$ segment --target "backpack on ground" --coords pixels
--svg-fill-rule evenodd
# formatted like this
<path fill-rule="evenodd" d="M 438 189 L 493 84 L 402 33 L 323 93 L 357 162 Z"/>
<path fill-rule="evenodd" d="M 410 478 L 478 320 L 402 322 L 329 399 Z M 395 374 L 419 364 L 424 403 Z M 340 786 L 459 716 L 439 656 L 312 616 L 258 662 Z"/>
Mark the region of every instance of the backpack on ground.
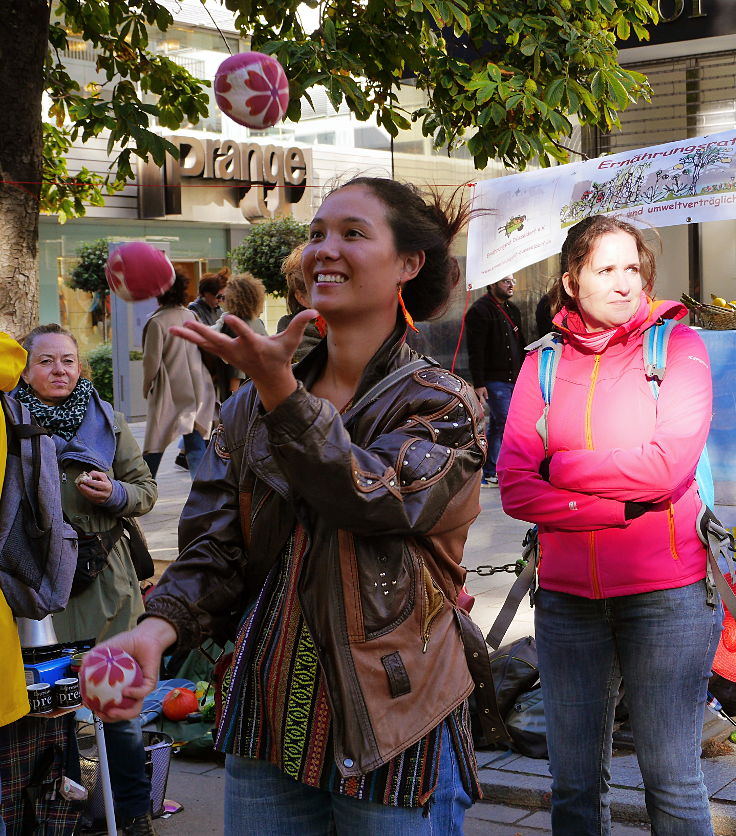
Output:
<path fill-rule="evenodd" d="M 0 496 L 0 588 L 15 617 L 38 619 L 63 609 L 67 604 L 77 561 L 77 539 L 75 531 L 63 518 L 56 450 L 53 440 L 42 427 L 35 423 L 23 404 L 0 392 L 0 401 L 5 417 L 8 445 L 5 477 Z"/>
<path fill-rule="evenodd" d="M 495 696 L 495 705 L 497 716 L 490 732 L 481 723 L 476 693 L 470 694 L 469 705 L 473 741 L 475 749 L 482 749 L 502 747 L 511 749 L 529 757 L 538 758 L 547 757 L 546 730 L 537 659 L 536 643 L 534 637 L 526 636 L 489 653 Z"/>

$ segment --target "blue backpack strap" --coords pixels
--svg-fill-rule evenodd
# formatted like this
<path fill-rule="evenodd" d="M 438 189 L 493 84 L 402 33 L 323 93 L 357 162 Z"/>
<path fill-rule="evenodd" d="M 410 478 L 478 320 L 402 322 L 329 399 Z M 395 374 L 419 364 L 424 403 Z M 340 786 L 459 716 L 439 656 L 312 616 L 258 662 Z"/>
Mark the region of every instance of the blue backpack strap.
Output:
<path fill-rule="evenodd" d="M 659 393 L 659 388 L 665 376 L 668 344 L 671 332 L 677 322 L 672 319 L 665 320 L 659 319 L 652 327 L 647 330 L 643 344 L 644 366 L 646 376 L 649 381 L 653 396 L 657 401 Z"/>
<path fill-rule="evenodd" d="M 546 453 L 548 446 L 548 414 L 557 371 L 563 347 L 563 343 L 561 335 L 555 332 L 550 332 L 537 341 L 526 347 L 527 351 L 537 350 L 539 352 L 538 359 L 538 374 L 541 393 L 545 404 L 542 414 L 536 424 L 536 428 L 543 442 Z"/>
<path fill-rule="evenodd" d="M 645 373 L 649 381 L 653 396 L 657 401 L 659 394 L 659 388 L 666 372 L 667 352 L 670 335 L 678 321 L 672 319 L 664 320 L 659 319 L 646 333 L 643 346 Z M 713 510 L 715 503 L 713 478 L 707 448 L 704 447 L 697 465 L 695 476 L 699 494 L 701 499 L 707 507 Z"/>

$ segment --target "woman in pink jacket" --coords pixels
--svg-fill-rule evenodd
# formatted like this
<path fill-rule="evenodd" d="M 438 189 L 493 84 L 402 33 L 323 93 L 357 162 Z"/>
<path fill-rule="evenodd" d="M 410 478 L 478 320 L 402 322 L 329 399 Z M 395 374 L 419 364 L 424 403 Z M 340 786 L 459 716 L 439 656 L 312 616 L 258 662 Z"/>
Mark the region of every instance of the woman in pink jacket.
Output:
<path fill-rule="evenodd" d="M 527 356 L 514 391 L 498 469 L 504 511 L 539 526 L 541 555 L 535 605 L 535 627 L 544 697 L 553 788 L 552 823 L 555 834 L 610 834 L 609 780 L 614 707 L 622 678 L 653 832 L 662 836 L 704 836 L 712 834 L 708 799 L 700 766 L 701 732 L 708 679 L 721 628 L 721 606 L 706 579 L 706 552 L 695 530 L 701 504 L 694 476 L 711 420 L 711 383 L 708 356 L 700 337 L 685 325 L 676 325 L 670 335 L 665 375 L 656 400 L 644 369 L 643 334 L 661 318 L 681 319 L 687 312 L 679 303 L 652 301 L 655 261 L 637 228 L 615 218 L 594 216 L 571 228 L 562 250 L 563 275 L 554 288 L 555 324 L 564 341 L 547 418 L 548 442 L 546 450 L 537 425 L 545 407 L 538 375 L 538 350 Z"/>

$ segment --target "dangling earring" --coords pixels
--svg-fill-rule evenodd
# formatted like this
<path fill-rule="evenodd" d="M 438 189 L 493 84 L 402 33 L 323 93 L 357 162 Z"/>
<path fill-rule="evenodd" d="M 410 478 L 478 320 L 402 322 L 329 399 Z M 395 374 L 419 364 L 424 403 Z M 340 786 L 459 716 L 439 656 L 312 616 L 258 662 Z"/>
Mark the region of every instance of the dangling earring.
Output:
<path fill-rule="evenodd" d="M 415 326 L 413 318 L 407 309 L 403 299 L 401 282 L 397 284 L 398 299 L 404 318 L 409 328 L 418 333 L 418 328 Z"/>

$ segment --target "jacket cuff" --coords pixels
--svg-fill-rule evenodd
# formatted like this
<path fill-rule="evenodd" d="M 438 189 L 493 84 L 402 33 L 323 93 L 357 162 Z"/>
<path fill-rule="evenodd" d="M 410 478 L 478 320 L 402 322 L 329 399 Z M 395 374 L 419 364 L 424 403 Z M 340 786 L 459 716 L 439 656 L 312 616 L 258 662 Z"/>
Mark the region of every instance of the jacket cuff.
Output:
<path fill-rule="evenodd" d="M 161 618 L 169 622 L 175 630 L 177 634 L 176 646 L 182 648 L 193 648 L 198 646 L 202 640 L 201 632 L 197 623 L 188 609 L 173 597 L 163 595 L 149 599 L 145 604 L 146 612 L 138 620 L 138 624 L 147 617 L 153 616 Z"/>
<path fill-rule="evenodd" d="M 111 479 L 112 489 L 110 497 L 99 506 L 114 514 L 118 514 L 124 510 L 128 503 L 128 494 L 123 484 L 119 480 Z"/>
<path fill-rule="evenodd" d="M 276 444 L 285 444 L 302 437 L 314 423 L 323 407 L 322 400 L 309 394 L 302 382 L 298 381 L 296 390 L 273 410 L 264 414 L 263 419 L 268 429 L 270 440 Z"/>

